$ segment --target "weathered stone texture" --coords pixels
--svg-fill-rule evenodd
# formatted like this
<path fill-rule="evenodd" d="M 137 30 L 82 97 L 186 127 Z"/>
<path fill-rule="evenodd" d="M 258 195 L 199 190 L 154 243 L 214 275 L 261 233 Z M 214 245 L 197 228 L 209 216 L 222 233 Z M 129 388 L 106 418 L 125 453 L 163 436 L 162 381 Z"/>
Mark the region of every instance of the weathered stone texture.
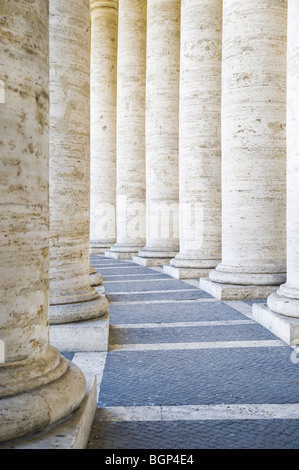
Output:
<path fill-rule="evenodd" d="M 288 5 L 288 32 L 287 67 L 288 74 L 287 79 L 287 283 L 281 286 L 277 293 L 273 294 L 268 300 L 269 307 L 276 312 L 286 315 L 299 318 L 299 212 L 298 208 L 299 194 L 299 135 L 298 131 L 299 121 L 299 19 L 299 3 L 295 0 L 289 0 Z"/>
<path fill-rule="evenodd" d="M 49 346 L 48 308 L 49 296 L 49 121 L 48 14 L 48 0 L 33 0 L 29 2 L 12 0 L 1 5 L 0 14 L 1 53 L 0 62 L 1 78 L 5 85 L 5 102 L 0 104 L 2 177 L 0 186 L 1 200 L 0 234 L 1 240 L 0 246 L 1 268 L 0 283 L 1 297 L 0 338 L 5 347 L 5 361 L 0 367 L 0 442 L 7 441 L 41 429 L 69 415 L 83 400 L 86 389 L 85 379 L 80 369 L 69 364 L 56 349 Z"/>
<path fill-rule="evenodd" d="M 146 210 L 146 247 L 138 253 L 142 257 L 173 257 L 179 249 L 178 219 L 179 179 L 179 164 L 178 155 L 179 133 L 179 79 L 180 57 L 180 0 L 149 0 L 147 6 L 147 72 L 146 95 Z"/>
<path fill-rule="evenodd" d="M 222 263 L 209 274 L 212 281 L 231 284 L 279 285 L 285 278 L 286 241 L 285 236 L 285 202 L 286 92 L 286 23 L 287 3 L 280 0 L 259 0 L 253 3 L 233 0 L 224 0 L 223 7 L 222 130 Z"/>
<path fill-rule="evenodd" d="M 179 173 L 180 195 L 180 253 L 169 263 L 183 275 L 198 276 L 206 269 L 215 267 L 221 258 L 221 71 L 222 0 L 182 0 L 181 7 L 181 40 L 180 63 L 180 114 Z"/>
<path fill-rule="evenodd" d="M 91 252 L 96 253 L 102 253 L 114 243 L 116 239 L 115 214 L 116 210 L 116 116 L 117 84 L 118 4 L 117 0 L 91 0 L 91 56 L 90 87 L 91 107 L 90 172 L 91 178 L 90 183 L 91 187 L 90 228 Z"/>
<path fill-rule="evenodd" d="M 117 243 L 112 248 L 112 252 L 130 254 L 138 252 L 145 242 L 145 117 L 146 67 L 146 19 L 147 9 L 145 0 L 136 1 L 128 0 L 119 0 L 118 70 L 117 85 Z"/>
<path fill-rule="evenodd" d="M 50 319 L 52 323 L 58 323 L 93 318 L 107 312 L 107 301 L 90 286 L 89 273 L 90 266 L 89 253 L 90 173 L 90 104 L 89 69 L 90 65 L 89 10 L 89 1 L 74 0 L 70 1 L 52 0 L 50 6 L 50 183 L 50 294 Z"/>

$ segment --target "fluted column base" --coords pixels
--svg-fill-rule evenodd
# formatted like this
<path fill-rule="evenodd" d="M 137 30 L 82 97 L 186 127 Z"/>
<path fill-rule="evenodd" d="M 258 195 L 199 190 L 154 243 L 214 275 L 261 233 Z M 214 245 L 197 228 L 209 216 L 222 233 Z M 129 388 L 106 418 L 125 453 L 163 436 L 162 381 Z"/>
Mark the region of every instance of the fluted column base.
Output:
<path fill-rule="evenodd" d="M 90 265 L 89 275 L 89 279 L 91 287 L 102 285 L 103 279 L 103 278 L 102 274 L 98 273 L 92 265 Z"/>
<path fill-rule="evenodd" d="M 97 297 L 87 301 L 80 302 L 74 303 L 67 303 L 54 305 L 50 305 L 50 324 L 64 324 L 81 321 L 85 321 L 98 318 L 104 316 L 108 313 L 109 307 L 109 302 L 105 297 L 100 295 L 96 293 Z"/>
<path fill-rule="evenodd" d="M 107 242 L 103 242 L 91 241 L 90 244 L 90 254 L 105 254 L 106 251 L 110 250 L 110 249 L 115 243 L 115 241 Z"/>
<path fill-rule="evenodd" d="M 171 259 L 170 264 L 163 266 L 163 271 L 167 274 L 177 279 L 191 279 L 203 277 L 208 277 L 211 270 L 215 268 L 220 261 L 221 260 L 190 259 L 176 256 L 175 258 Z"/>
<path fill-rule="evenodd" d="M 48 426 L 40 431 L 0 444 L 0 449 L 10 449 L 33 450 L 37 449 L 54 450 L 61 450 L 86 449 L 88 444 L 96 410 L 98 397 L 96 376 L 90 372 L 87 368 L 79 366 L 85 375 L 86 381 L 86 392 L 83 400 L 77 409 L 70 414 L 70 416 L 58 422 Z M 78 356 L 80 363 L 80 354 L 76 353 L 75 360 Z M 70 365 L 73 369 L 73 364 Z"/>
<path fill-rule="evenodd" d="M 43 356 L 35 361 L 13 364 L 6 364 L 0 372 L 1 379 L 0 394 L 0 442 L 3 443 L 29 435 L 30 433 L 39 432 L 43 429 L 54 424 L 67 417 L 81 405 L 86 393 L 86 381 L 83 373 L 77 366 L 63 358 L 57 350 L 52 347 L 48 347 Z"/>
<path fill-rule="evenodd" d="M 89 279 L 91 287 L 95 290 L 98 294 L 103 295 L 105 294 L 105 289 L 103 283 L 103 277 L 101 273 L 98 273 L 92 265 L 90 265 L 89 275 Z"/>
<path fill-rule="evenodd" d="M 286 278 L 286 273 L 282 272 L 266 272 L 266 266 L 262 269 L 256 269 L 252 268 L 250 273 L 243 268 L 231 268 L 220 264 L 209 273 L 209 278 L 200 278 L 200 285 L 201 288 L 215 297 L 221 300 L 265 299 L 271 294 L 277 290 L 277 286 L 285 282 Z"/>
<path fill-rule="evenodd" d="M 288 286 L 288 284 L 280 286 L 280 288 L 268 298 L 267 302 L 269 307 L 273 312 L 284 315 L 289 317 L 293 317 L 299 319 L 299 291 L 295 289 Z"/>
<path fill-rule="evenodd" d="M 154 266 L 162 266 L 165 264 L 169 264 L 172 258 L 176 256 L 177 252 L 170 249 L 168 250 L 163 250 L 148 248 L 146 247 L 139 251 L 138 256 L 133 257 L 133 262 L 140 265 L 149 267 Z"/>
<path fill-rule="evenodd" d="M 131 244 L 133 245 L 125 244 L 116 244 L 112 247 L 111 247 L 110 251 L 105 252 L 105 256 L 106 256 L 110 258 L 121 260 L 130 260 L 135 256 L 137 255 L 140 249 L 143 245 L 144 244 Z"/>

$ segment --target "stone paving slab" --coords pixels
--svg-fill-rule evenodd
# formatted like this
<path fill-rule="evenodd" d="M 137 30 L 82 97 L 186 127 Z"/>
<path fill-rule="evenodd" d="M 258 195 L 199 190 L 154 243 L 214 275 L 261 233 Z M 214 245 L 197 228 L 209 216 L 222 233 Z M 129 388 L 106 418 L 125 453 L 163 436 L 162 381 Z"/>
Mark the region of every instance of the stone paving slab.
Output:
<path fill-rule="evenodd" d="M 233 403 L 299 403 L 299 373 L 298 365 L 291 362 L 290 358 L 291 348 L 286 347 L 268 348 L 257 348 L 215 349 L 176 351 L 122 351 L 108 352 L 99 401 L 99 406 L 193 405 L 200 404 Z"/>
<path fill-rule="evenodd" d="M 130 266 L 125 266 L 122 268 L 117 266 L 111 266 L 107 265 L 107 267 L 99 267 L 95 266 L 95 269 L 103 275 L 103 279 L 106 279 L 107 274 L 108 275 L 133 275 L 156 274 L 160 276 L 166 276 L 167 278 L 171 278 L 170 277 L 164 274 L 156 272 L 153 270 L 149 270 L 149 268 L 144 268 L 140 266 L 133 267 L 129 265 Z"/>
<path fill-rule="evenodd" d="M 220 301 L 208 302 L 204 300 L 200 302 L 165 303 L 145 304 L 136 304 L 117 305 L 117 303 L 110 306 L 110 324 L 115 325 L 126 323 L 147 323 L 151 322 L 155 323 L 168 322 L 220 321 L 221 320 L 244 320 L 245 317 L 238 311 Z"/>
<path fill-rule="evenodd" d="M 123 275 L 116 274 L 118 275 L 108 274 L 103 276 L 104 280 L 106 286 L 113 281 L 118 281 L 116 282 L 125 281 L 140 281 L 145 282 L 149 280 L 150 281 L 157 279 L 169 279 L 169 276 L 163 274 L 157 273 L 147 273 L 141 274 L 143 273 L 137 274 L 132 273 L 134 274 L 121 274 Z"/>
<path fill-rule="evenodd" d="M 174 328 L 168 327 L 149 329 L 145 328 L 133 329 L 132 328 L 118 329 L 114 328 L 110 330 L 110 344 L 120 344 L 141 343 L 145 344 L 152 343 L 157 343 L 200 342 L 205 341 L 209 342 L 222 341 L 244 341 L 270 339 L 277 339 L 273 334 L 258 325 L 254 324 L 250 325 L 246 324 L 242 325 L 235 325 L 229 324 L 225 326 L 203 326 L 181 327 Z"/>
<path fill-rule="evenodd" d="M 195 290 L 186 288 L 186 290 L 176 291 L 172 292 L 171 290 L 163 292 L 153 292 L 133 294 L 117 294 L 107 293 L 106 296 L 109 302 L 118 302 L 141 301 L 169 300 L 182 300 L 205 299 L 211 298 L 213 297 L 203 291 L 196 289 Z"/>
<path fill-rule="evenodd" d="M 144 292 L 144 291 L 151 292 L 155 291 L 174 290 L 194 290 L 194 287 L 186 283 L 179 281 L 171 279 L 164 279 L 159 281 L 153 280 L 148 280 L 145 282 L 137 280 L 133 283 L 129 282 L 114 282 L 104 283 L 105 287 L 107 293 L 128 292 L 135 292 L 139 291 Z"/>
<path fill-rule="evenodd" d="M 215 421 L 182 422 L 178 421 L 158 423 L 148 422 L 140 422 L 104 423 L 98 420 L 96 415 L 94 425 L 88 447 L 90 449 L 299 449 L 299 428 L 297 420 L 289 420 L 253 421 L 249 420 Z"/>

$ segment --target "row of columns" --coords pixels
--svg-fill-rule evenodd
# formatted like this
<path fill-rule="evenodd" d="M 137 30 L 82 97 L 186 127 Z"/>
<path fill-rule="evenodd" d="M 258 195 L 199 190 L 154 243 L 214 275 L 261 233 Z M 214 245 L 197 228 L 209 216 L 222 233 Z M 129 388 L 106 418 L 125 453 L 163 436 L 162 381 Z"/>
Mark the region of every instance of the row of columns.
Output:
<path fill-rule="evenodd" d="M 4 86 L 4 99 L 0 103 L 2 160 L 0 238 L 1 274 L 0 278 L 1 300 L 0 331 L 0 442 L 7 442 L 53 426 L 69 417 L 82 404 L 86 394 L 86 382 L 83 372 L 75 365 L 67 360 L 49 342 L 49 324 L 73 323 L 84 320 L 100 318 L 108 313 L 108 300 L 90 285 L 101 285 L 101 275 L 94 279 L 89 255 L 90 193 L 90 10 L 89 0 L 35 0 L 29 1 L 10 0 L 1 7 L 1 48 L 0 65 L 1 82 Z"/>
<path fill-rule="evenodd" d="M 120 258 L 132 258 L 137 263 L 146 265 L 163 264 L 165 272 L 179 278 L 201 277 L 201 287 L 222 298 L 265 298 L 286 282 L 286 271 L 289 281 L 268 299 L 270 307 L 277 310 L 287 309 L 284 297 L 298 299 L 298 218 L 296 184 L 298 165 L 298 143 L 296 139 L 296 94 L 298 90 L 296 63 L 296 1 L 259 0 L 253 4 L 239 0 L 171 0 L 167 1 L 149 0 L 132 6 L 130 1 L 119 2 L 119 37 L 117 112 L 117 208 L 116 212 L 117 242 L 105 255 Z M 139 106 L 139 112 L 145 116 L 138 129 L 133 126 L 134 119 L 130 112 L 143 86 L 145 95 L 145 106 Z M 146 50 L 140 46 L 138 58 L 134 53 L 134 46 L 129 39 L 137 24 L 144 29 L 135 37 L 146 39 Z M 131 194 L 137 195 L 140 187 L 146 188 L 146 203 L 139 197 L 140 210 L 129 211 Z M 131 55 L 135 61 L 134 74 L 123 72 L 125 58 Z M 133 146 L 136 141 L 141 145 L 138 159 Z M 124 132 L 133 148 L 125 147 Z M 142 241 L 146 226 L 144 246 L 136 253 Z M 286 144 L 288 163 L 288 176 L 286 176 Z M 131 219 L 135 230 L 128 230 Z M 288 132 L 286 136 L 286 116 L 288 116 Z M 291 19 L 287 24 L 287 10 Z M 98 160 L 102 150 L 98 147 Z M 286 237 L 286 211 L 288 224 Z"/>
<path fill-rule="evenodd" d="M 298 44 L 299 10 L 296 0 L 288 0 L 288 28 L 286 2 L 279 0 L 257 0 L 253 8 L 249 2 L 228 0 L 218 1 L 148 0 L 145 20 L 145 2 L 138 2 L 138 9 L 127 0 L 119 3 L 120 35 L 123 30 L 122 46 L 135 46 L 129 24 L 134 25 L 139 44 L 134 54 L 124 53 L 117 105 L 124 120 L 116 123 L 116 133 L 120 148 L 120 174 L 128 178 L 122 195 L 128 196 L 128 222 L 124 219 L 117 244 L 125 247 L 124 254 L 144 243 L 138 258 L 152 262 L 172 259 L 171 266 L 182 260 L 184 268 L 217 268 L 210 273 L 211 284 L 266 286 L 275 291 L 268 299 L 269 308 L 285 315 L 299 317 L 298 163 L 299 145 L 297 133 L 299 92 Z M 0 105 L 1 113 L 2 178 L 0 183 L 2 213 L 0 218 L 1 296 L 0 336 L 6 358 L 0 366 L 0 442 L 24 436 L 65 419 L 82 403 L 86 392 L 85 378 L 80 369 L 65 359 L 49 343 L 49 322 L 58 323 L 99 317 L 107 312 L 108 302 L 90 286 L 89 239 L 89 0 L 50 0 L 39 0 L 25 1 L 9 0 L 1 10 L 1 35 L 3 47 L 0 59 L 1 82 L 5 86 Z M 178 236 L 179 202 L 183 211 L 183 202 L 191 205 L 189 223 L 195 230 L 197 221 L 202 221 L 198 228 L 201 244 L 191 243 L 182 224 Z M 115 25 L 115 2 L 97 2 L 111 18 Z M 222 248 L 220 252 L 220 173 L 222 177 Z M 115 52 L 115 35 L 110 35 L 107 56 Z M 285 201 L 285 146 L 287 142 L 287 196 Z M 107 240 L 98 239 L 101 248 L 114 241 L 110 232 Z M 111 128 L 105 123 L 101 129 L 107 136 L 115 124 L 111 116 Z M 284 236 L 286 202 L 287 206 L 287 243 Z M 220 170 L 219 133 L 221 128 L 222 155 Z M 146 191 L 146 212 L 141 208 L 145 187 Z M 147 46 L 144 67 L 144 39 L 145 23 Z M 102 90 L 109 119 L 109 103 Z M 165 225 L 165 207 L 171 208 Z M 117 201 L 122 216 L 123 201 Z M 287 245 L 287 271 L 284 263 Z M 106 213 L 100 205 L 100 216 Z M 50 21 L 50 54 L 49 49 L 49 17 Z M 221 28 L 223 40 L 220 48 Z"/>

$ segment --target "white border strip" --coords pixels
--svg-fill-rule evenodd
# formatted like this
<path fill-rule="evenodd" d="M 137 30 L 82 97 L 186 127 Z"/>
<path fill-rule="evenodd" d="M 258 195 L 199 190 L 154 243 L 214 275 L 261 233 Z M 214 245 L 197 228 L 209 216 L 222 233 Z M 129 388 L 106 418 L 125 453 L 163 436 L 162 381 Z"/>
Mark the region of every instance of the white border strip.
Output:
<path fill-rule="evenodd" d="M 117 407 L 104 407 L 98 409 L 98 417 L 100 421 L 112 422 L 129 421 L 163 421 L 220 420 L 262 420 L 285 419 L 299 419 L 299 404 L 236 404 L 204 405 L 163 406 Z"/>
<path fill-rule="evenodd" d="M 208 321 L 188 322 L 166 323 L 142 323 L 126 324 L 122 324 L 110 325 L 110 328 L 115 330 L 120 329 L 140 329 L 163 328 L 170 328 L 191 327 L 195 327 L 218 326 L 227 326 L 255 324 L 255 322 L 251 320 L 224 320 L 222 321 Z"/>
<path fill-rule="evenodd" d="M 117 266 L 113 265 L 107 265 L 107 268 L 105 264 L 105 267 L 101 265 L 92 264 L 92 267 L 97 268 L 99 268 L 101 271 L 107 269 L 119 269 L 117 270 L 126 269 L 144 269 L 144 266 L 139 266 L 141 265 L 136 266 L 134 265 L 130 266 L 124 265 Z"/>
<path fill-rule="evenodd" d="M 154 300 L 148 301 L 150 300 L 130 301 L 110 301 L 109 304 L 112 305 L 137 305 L 158 304 L 166 304 L 177 303 L 175 304 L 182 303 L 187 303 L 208 302 L 220 302 L 218 299 L 214 298 L 201 298 L 197 299 L 181 299 L 183 300 L 175 299 Z M 108 294 L 110 293 L 105 293 Z"/>
<path fill-rule="evenodd" d="M 107 278 L 114 277 L 124 277 L 136 276 L 140 276 L 145 278 L 147 275 L 148 277 L 157 276 L 161 274 L 162 273 L 148 273 L 134 274 L 130 273 L 132 274 L 113 274 L 105 275 L 105 281 L 103 282 L 113 282 L 111 281 L 106 281 Z M 143 279 L 135 279 L 135 281 L 138 281 Z M 163 280 L 167 279 L 169 278 L 163 278 Z M 125 280 L 121 282 L 128 282 Z M 156 278 L 157 280 L 159 279 L 157 278 Z"/>
<path fill-rule="evenodd" d="M 156 278 L 152 279 L 143 279 L 125 280 L 114 280 L 110 281 L 108 280 L 104 280 L 105 285 L 106 284 L 113 283 L 131 283 L 146 282 L 150 282 L 161 281 L 166 282 L 171 281 L 171 282 L 175 281 L 175 279 L 163 278 Z M 150 275 L 153 276 L 153 274 Z"/>
<path fill-rule="evenodd" d="M 131 344 L 113 344 L 109 345 L 109 350 L 114 351 L 148 351 L 171 350 L 189 350 L 212 349 L 223 349 L 236 348 L 269 347 L 280 347 L 285 346 L 285 342 L 278 340 L 259 340 L 257 341 L 246 341 L 202 342 L 174 343 L 167 343 Z"/>
<path fill-rule="evenodd" d="M 96 376 L 97 382 L 97 397 L 99 397 L 100 390 L 104 371 L 107 356 L 107 352 L 79 352 L 74 355 L 72 360 L 83 372 L 86 378 Z"/>
<path fill-rule="evenodd" d="M 128 292 L 124 291 L 114 291 L 106 292 L 106 294 L 113 295 L 127 295 L 146 294 L 166 293 L 186 292 L 192 292 L 199 291 L 199 289 L 195 289 L 189 288 L 191 289 L 175 289 L 159 290 L 139 291 L 132 291 Z"/>
<path fill-rule="evenodd" d="M 253 318 L 252 311 L 252 306 L 242 301 L 237 300 L 233 300 L 231 301 L 223 301 L 223 303 L 236 310 L 244 315 L 249 318 Z"/>

